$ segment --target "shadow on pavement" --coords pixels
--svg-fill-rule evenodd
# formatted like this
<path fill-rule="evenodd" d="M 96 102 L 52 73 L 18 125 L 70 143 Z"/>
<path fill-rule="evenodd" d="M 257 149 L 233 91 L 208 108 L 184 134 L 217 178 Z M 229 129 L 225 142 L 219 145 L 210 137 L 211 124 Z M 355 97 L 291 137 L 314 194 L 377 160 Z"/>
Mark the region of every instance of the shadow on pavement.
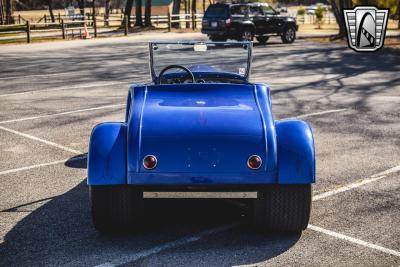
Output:
<path fill-rule="evenodd" d="M 204 230 L 238 221 L 246 221 L 249 216 L 249 211 L 246 205 L 231 204 L 234 201 L 195 199 L 146 199 L 145 204 L 147 215 L 145 221 L 146 228 L 137 233 L 123 236 L 102 236 L 96 233 L 91 223 L 88 194 L 88 188 L 85 180 L 69 191 L 46 202 L 18 222 L 5 236 L 4 241 L 0 245 L 0 266 L 75 265 L 97 265 L 114 259 L 130 253 L 136 253 Z M 300 236 L 283 236 L 260 234 L 251 230 L 245 223 L 239 228 L 218 234 L 222 237 L 205 243 L 205 250 L 209 249 L 218 250 L 224 260 L 222 265 L 250 264 L 267 260 L 284 252 L 296 243 Z M 231 250 L 248 249 L 246 245 L 267 247 L 271 245 L 271 249 L 254 251 L 237 258 L 230 256 Z M 0 212 L 4 216 L 18 216 L 22 215 L 20 210 L 16 207 Z M 207 266 L 214 262 L 206 262 Z"/>
<path fill-rule="evenodd" d="M 85 153 L 83 154 L 77 155 L 73 157 L 72 157 L 67 161 L 66 161 L 64 165 L 67 167 L 71 168 L 75 168 L 86 169 L 87 167 L 87 153 Z"/>

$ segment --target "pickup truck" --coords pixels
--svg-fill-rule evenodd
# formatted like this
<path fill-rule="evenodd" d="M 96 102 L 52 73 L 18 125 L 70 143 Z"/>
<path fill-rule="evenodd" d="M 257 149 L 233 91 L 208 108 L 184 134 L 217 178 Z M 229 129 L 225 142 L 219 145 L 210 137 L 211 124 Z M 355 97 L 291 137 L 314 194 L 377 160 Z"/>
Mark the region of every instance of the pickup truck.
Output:
<path fill-rule="evenodd" d="M 206 11 L 202 21 L 202 33 L 207 34 L 211 41 L 225 41 L 228 39 L 232 39 L 240 41 L 252 41 L 254 36 L 260 44 L 265 44 L 271 36 L 280 36 L 284 43 L 293 43 L 296 38 L 296 32 L 298 28 L 295 18 L 287 16 L 282 16 L 279 12 L 274 10 L 271 6 L 265 3 L 228 4 L 223 4 L 219 3 L 210 5 Z"/>

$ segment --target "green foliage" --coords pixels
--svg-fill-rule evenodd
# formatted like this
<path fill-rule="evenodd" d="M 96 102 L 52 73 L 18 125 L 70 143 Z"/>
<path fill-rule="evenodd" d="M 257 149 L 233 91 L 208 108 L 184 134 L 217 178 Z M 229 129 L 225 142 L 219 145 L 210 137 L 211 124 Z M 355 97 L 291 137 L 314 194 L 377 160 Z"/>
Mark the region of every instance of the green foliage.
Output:
<path fill-rule="evenodd" d="M 306 11 L 306 9 L 302 6 L 300 6 L 297 11 L 297 15 L 304 16 Z"/>
<path fill-rule="evenodd" d="M 315 17 L 316 15 L 317 20 L 321 21 L 324 15 L 325 11 L 325 9 L 323 8 L 324 7 L 318 6 L 315 12 Z"/>
<path fill-rule="evenodd" d="M 400 0 L 352 0 L 353 6 L 360 5 L 374 5 L 378 7 L 379 8 L 389 8 L 390 10 L 390 17 L 392 17 L 400 13 L 398 13 L 400 6 Z"/>

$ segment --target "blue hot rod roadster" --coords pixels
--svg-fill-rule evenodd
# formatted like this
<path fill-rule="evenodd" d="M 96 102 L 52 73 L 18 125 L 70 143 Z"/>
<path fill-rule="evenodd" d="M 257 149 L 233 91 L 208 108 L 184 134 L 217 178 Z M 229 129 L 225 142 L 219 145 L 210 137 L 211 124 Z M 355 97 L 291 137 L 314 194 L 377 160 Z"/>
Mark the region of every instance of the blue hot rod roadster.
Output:
<path fill-rule="evenodd" d="M 285 232 L 299 232 L 306 228 L 310 217 L 311 201 L 311 184 L 315 182 L 315 156 L 312 130 L 307 123 L 294 119 L 275 121 L 272 114 L 270 89 L 267 85 L 249 82 L 252 53 L 252 42 L 199 43 L 193 42 L 158 42 L 149 44 L 151 83 L 131 86 L 128 92 L 125 121 L 101 123 L 94 128 L 90 139 L 88 157 L 88 180 L 93 221 L 97 231 L 104 232 L 132 228 L 140 223 L 143 215 L 143 191 L 257 191 L 257 197 L 254 201 L 254 224 L 261 229 Z"/>

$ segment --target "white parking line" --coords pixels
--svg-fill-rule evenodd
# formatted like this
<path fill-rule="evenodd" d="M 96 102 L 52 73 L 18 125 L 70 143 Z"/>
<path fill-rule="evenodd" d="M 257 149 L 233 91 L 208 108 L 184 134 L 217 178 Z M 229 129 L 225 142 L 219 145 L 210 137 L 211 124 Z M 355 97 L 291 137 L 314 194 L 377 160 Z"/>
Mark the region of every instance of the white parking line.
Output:
<path fill-rule="evenodd" d="M 349 108 L 344 108 L 346 109 L 335 109 L 329 110 L 318 112 L 305 114 L 294 117 L 290 117 L 294 119 L 299 119 L 314 116 L 323 115 L 327 114 L 334 113 L 342 112 L 350 110 Z"/>
<path fill-rule="evenodd" d="M 400 252 L 395 250 L 390 249 L 371 243 L 355 238 L 345 235 L 332 231 L 316 226 L 309 224 L 308 229 L 328 235 L 333 237 L 347 241 L 353 243 L 372 249 L 380 251 L 384 253 L 400 257 Z"/>
<path fill-rule="evenodd" d="M 165 250 L 170 249 L 176 248 L 199 240 L 207 236 L 229 230 L 239 225 L 239 223 L 233 223 L 235 224 L 230 224 L 208 230 L 203 231 L 194 235 L 188 236 L 174 241 L 168 242 L 152 248 L 142 251 L 117 258 L 117 259 L 96 266 L 99 267 L 108 267 L 121 265 L 129 262 L 133 262 L 138 260 L 158 253 Z"/>
<path fill-rule="evenodd" d="M 160 252 L 167 249 L 176 248 L 187 244 L 199 240 L 207 235 L 212 234 L 216 234 L 226 230 L 220 230 L 225 228 L 223 227 L 229 227 L 228 230 L 240 224 L 236 223 L 238 224 L 222 226 L 218 228 L 214 228 L 207 231 L 210 234 L 198 234 L 199 238 L 192 240 L 189 237 L 157 246 L 143 252 L 141 252 L 124 257 L 120 257 L 114 261 L 108 262 L 97 266 L 108 267 L 125 264 Z M 400 165 L 373 175 L 369 178 L 361 181 L 365 182 L 359 182 L 350 184 L 342 187 L 313 197 L 313 201 L 328 197 L 342 192 L 350 190 L 365 184 L 380 180 L 390 174 L 400 171 Z M 308 225 L 308 228 L 312 230 L 330 235 L 337 238 L 368 247 L 374 249 L 397 256 L 400 256 L 399 252 L 357 239 L 334 232 L 312 225 Z"/>
<path fill-rule="evenodd" d="M 22 171 L 38 168 L 42 167 L 55 165 L 64 163 L 68 161 L 72 162 L 74 161 L 81 160 L 87 158 L 87 155 L 84 155 L 73 158 L 60 160 L 51 162 L 33 165 L 28 166 L 19 168 L 2 171 L 0 171 L 0 176 L 3 175 L 17 172 Z"/>
<path fill-rule="evenodd" d="M 316 201 L 322 199 L 341 193 L 361 186 L 370 183 L 380 180 L 387 177 L 389 175 L 400 171 L 400 165 L 394 167 L 384 171 L 378 173 L 373 175 L 368 178 L 357 181 L 337 188 L 317 195 L 313 197 L 313 201 Z"/>
<path fill-rule="evenodd" d="M 15 122 L 19 122 L 23 121 L 39 119 L 44 118 L 52 117 L 56 116 L 67 115 L 71 114 L 97 110 L 113 108 L 118 107 L 122 107 L 126 105 L 127 104 L 115 104 L 113 105 L 107 105 L 98 107 L 83 109 L 75 110 L 64 112 L 51 114 L 34 116 L 32 117 L 27 117 L 23 118 L 0 121 L 0 124 L 5 124 Z"/>
<path fill-rule="evenodd" d="M 18 76 L 0 77 L 0 80 L 17 79 L 26 78 L 39 77 L 43 77 L 56 76 L 68 74 L 75 73 L 81 73 L 76 71 L 74 72 L 70 71 L 72 72 L 63 72 L 57 73 L 41 74 L 23 75 Z"/>
<path fill-rule="evenodd" d="M 116 85 L 130 84 L 130 82 L 110 82 L 108 83 L 96 83 L 82 84 L 74 86 L 66 86 L 51 88 L 44 89 L 38 90 L 26 91 L 14 93 L 5 94 L 1 94 L 0 97 L 5 97 L 18 95 L 29 94 L 33 94 L 39 92 L 43 92 L 56 91 L 63 90 L 82 89 L 87 88 L 100 87 Z"/>
<path fill-rule="evenodd" d="M 62 145 L 49 141 L 43 139 L 27 134 L 14 130 L 1 126 L 0 125 L 0 130 L 3 130 L 20 136 L 36 141 L 43 143 L 47 145 L 55 147 L 63 150 L 69 152 L 76 154 L 83 154 L 82 152 L 71 148 L 66 147 Z"/>

